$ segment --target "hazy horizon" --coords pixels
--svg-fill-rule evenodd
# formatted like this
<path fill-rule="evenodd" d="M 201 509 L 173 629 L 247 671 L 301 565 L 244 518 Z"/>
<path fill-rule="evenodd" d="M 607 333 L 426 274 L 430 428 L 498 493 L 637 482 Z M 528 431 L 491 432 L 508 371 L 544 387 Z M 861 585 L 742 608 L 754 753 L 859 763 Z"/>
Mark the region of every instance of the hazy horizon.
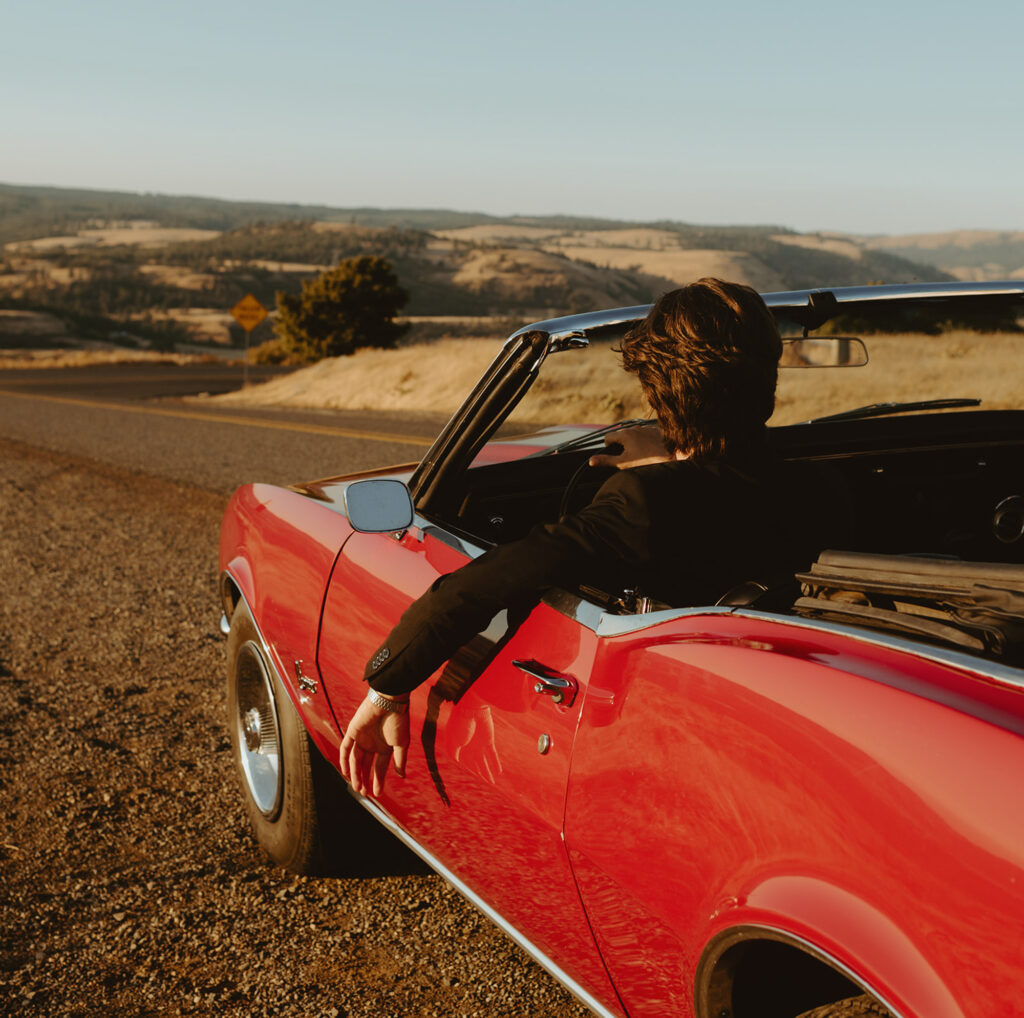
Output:
<path fill-rule="evenodd" d="M 333 211 L 358 212 L 418 213 L 423 212 L 452 213 L 457 215 L 491 217 L 497 219 L 561 219 L 603 220 L 635 226 L 645 226 L 660 223 L 712 228 L 732 226 L 737 227 L 791 229 L 798 233 L 861 237 L 946 235 L 959 233 L 1024 232 L 1013 227 L 975 225 L 902 233 L 871 231 L 862 233 L 824 228 L 810 228 L 799 230 L 781 223 L 763 222 L 704 222 L 677 220 L 662 216 L 644 220 L 625 219 L 585 212 L 571 213 L 561 211 L 538 213 L 523 211 L 504 214 L 485 209 L 474 209 L 436 206 L 376 205 L 345 206 L 318 202 L 298 202 L 290 199 L 236 198 L 219 195 L 119 189 L 33 182 L 0 180 L 0 187 L 52 189 L 58 191 L 75 191 L 132 195 L 142 197 L 180 198 L 271 205 L 293 205 L 297 208 L 328 208 Z"/>

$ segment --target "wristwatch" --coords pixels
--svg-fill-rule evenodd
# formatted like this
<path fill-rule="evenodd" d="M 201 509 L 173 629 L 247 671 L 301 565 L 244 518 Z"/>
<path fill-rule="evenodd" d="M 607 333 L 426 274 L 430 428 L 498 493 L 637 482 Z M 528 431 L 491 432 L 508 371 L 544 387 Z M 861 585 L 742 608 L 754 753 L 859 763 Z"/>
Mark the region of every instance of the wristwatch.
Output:
<path fill-rule="evenodd" d="M 396 700 L 385 696 L 370 687 L 367 694 L 368 700 L 381 710 L 398 714 L 404 714 L 408 709 L 408 700 Z"/>

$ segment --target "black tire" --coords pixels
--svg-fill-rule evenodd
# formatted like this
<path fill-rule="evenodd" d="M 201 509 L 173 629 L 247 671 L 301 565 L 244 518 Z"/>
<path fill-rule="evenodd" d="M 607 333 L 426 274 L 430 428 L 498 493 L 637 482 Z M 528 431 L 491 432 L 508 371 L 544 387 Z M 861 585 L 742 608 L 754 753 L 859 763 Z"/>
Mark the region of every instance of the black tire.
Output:
<path fill-rule="evenodd" d="M 863 1018 L 892 1018 L 892 1013 L 873 998 L 868 995 L 861 995 L 814 1008 L 801 1014 L 796 1018 Z"/>
<path fill-rule="evenodd" d="M 320 811 L 327 796 L 337 797 L 337 789 L 327 787 L 330 782 L 329 768 L 318 752 L 268 658 L 245 603 L 241 600 L 234 611 L 228 638 L 227 700 L 228 720 L 234 761 L 249 818 L 260 846 L 275 863 L 297 874 L 311 874 L 323 871 L 325 855 L 321 834 Z"/>

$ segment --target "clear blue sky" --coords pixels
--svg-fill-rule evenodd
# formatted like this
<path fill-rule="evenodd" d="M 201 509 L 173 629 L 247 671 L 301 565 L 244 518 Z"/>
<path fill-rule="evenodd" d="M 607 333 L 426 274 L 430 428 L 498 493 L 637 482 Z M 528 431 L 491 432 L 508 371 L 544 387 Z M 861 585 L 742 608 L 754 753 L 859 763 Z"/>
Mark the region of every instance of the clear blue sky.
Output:
<path fill-rule="evenodd" d="M 1024 0 L 812 2 L 676 2 L 385 0 L 295 0 L 291 2 L 3 0 L 0 19 L 0 181 L 351 206 L 456 208 L 502 214 L 569 213 L 631 219 L 667 218 L 700 223 L 774 223 L 798 229 L 891 233 L 969 228 L 1024 229 Z"/>

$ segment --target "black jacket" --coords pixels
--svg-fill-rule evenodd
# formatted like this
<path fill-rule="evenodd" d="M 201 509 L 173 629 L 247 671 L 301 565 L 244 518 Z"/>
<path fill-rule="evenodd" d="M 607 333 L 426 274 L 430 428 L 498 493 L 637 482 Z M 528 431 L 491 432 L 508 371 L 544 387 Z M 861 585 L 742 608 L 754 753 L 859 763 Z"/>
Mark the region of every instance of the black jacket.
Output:
<path fill-rule="evenodd" d="M 586 585 L 614 593 L 630 588 L 672 606 L 714 605 L 728 590 L 749 579 L 771 584 L 808 566 L 825 546 L 842 542 L 833 496 L 822 499 L 822 478 L 805 466 L 784 463 L 766 454 L 741 464 L 718 463 L 700 467 L 688 461 L 676 461 L 615 472 L 585 509 L 559 523 L 538 525 L 523 539 L 495 547 L 453 573 L 439 578 L 403 615 L 389 637 L 368 662 L 364 676 L 378 692 L 395 695 L 412 691 L 504 609 L 536 602 L 546 588 Z M 832 512 L 822 512 L 822 503 L 833 503 Z"/>

